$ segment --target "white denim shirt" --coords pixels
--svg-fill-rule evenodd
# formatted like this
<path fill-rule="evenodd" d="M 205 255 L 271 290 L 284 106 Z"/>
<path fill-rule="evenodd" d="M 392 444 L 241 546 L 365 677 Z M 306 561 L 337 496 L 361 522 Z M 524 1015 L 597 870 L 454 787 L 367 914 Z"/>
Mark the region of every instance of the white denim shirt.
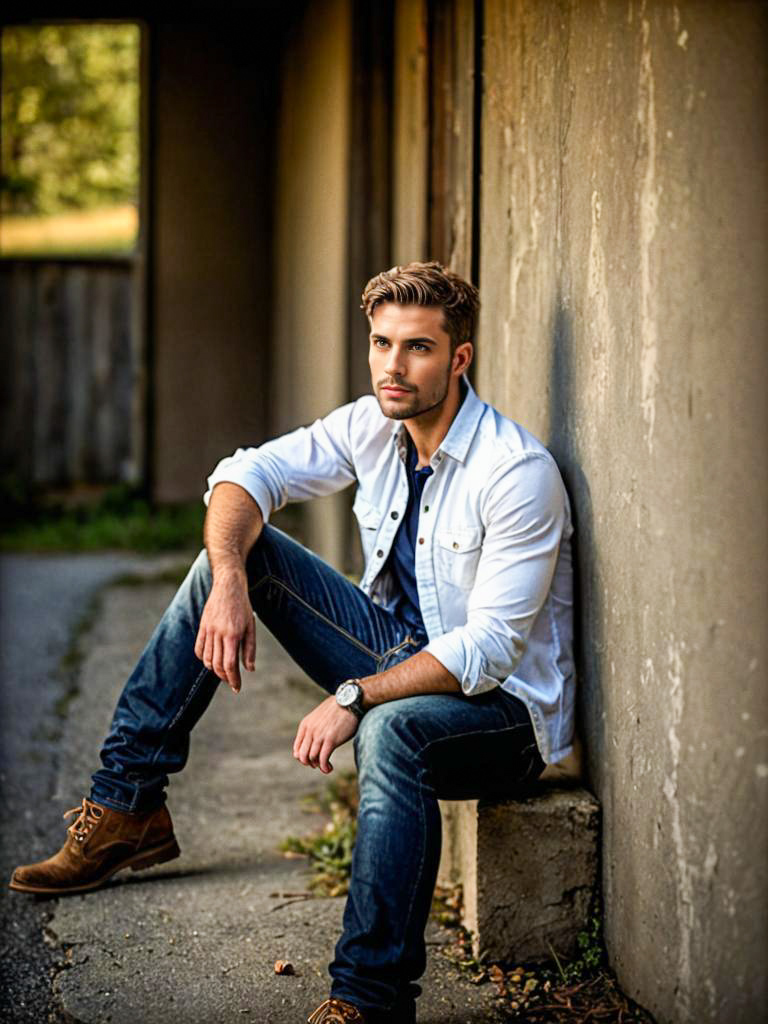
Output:
<path fill-rule="evenodd" d="M 432 474 L 426 481 L 420 510 L 415 569 L 421 613 L 429 639 L 425 648 L 455 677 L 468 697 L 500 685 L 523 701 L 529 710 L 542 758 L 548 763 L 562 760 L 571 750 L 574 712 L 574 670 L 572 652 L 572 612 L 571 519 L 567 495 L 553 457 L 531 434 L 486 403 L 467 384 L 467 394 L 445 438 L 431 458 Z M 214 485 L 224 481 L 239 484 L 256 500 L 265 520 L 284 504 L 333 493 L 356 481 L 358 485 L 353 507 L 361 533 L 366 568 L 359 586 L 377 602 L 386 606 L 393 597 L 393 580 L 383 569 L 406 510 L 408 495 L 405 426 L 384 416 L 374 396 L 368 395 L 337 409 L 313 423 L 255 448 L 242 448 L 220 462 L 208 479 L 207 504 Z"/>

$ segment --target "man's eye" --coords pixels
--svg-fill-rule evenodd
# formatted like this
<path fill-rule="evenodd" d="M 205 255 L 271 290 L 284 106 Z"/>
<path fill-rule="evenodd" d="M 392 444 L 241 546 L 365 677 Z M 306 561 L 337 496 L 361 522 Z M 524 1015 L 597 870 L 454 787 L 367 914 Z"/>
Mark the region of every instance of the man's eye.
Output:
<path fill-rule="evenodd" d="M 410 346 L 410 350 L 422 352 L 428 351 L 428 347 L 422 343 L 413 343 Z"/>
<path fill-rule="evenodd" d="M 381 348 L 385 347 L 389 344 L 386 339 L 376 338 L 373 342 L 374 346 Z"/>

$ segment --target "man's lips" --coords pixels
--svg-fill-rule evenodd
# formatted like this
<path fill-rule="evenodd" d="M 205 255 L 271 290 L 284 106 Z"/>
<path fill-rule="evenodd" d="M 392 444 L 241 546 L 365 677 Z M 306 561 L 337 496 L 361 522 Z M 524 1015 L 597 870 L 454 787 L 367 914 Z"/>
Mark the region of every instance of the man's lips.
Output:
<path fill-rule="evenodd" d="M 387 392 L 394 395 L 405 394 L 410 393 L 411 389 L 410 389 L 395 385 L 380 385 L 380 390 Z"/>

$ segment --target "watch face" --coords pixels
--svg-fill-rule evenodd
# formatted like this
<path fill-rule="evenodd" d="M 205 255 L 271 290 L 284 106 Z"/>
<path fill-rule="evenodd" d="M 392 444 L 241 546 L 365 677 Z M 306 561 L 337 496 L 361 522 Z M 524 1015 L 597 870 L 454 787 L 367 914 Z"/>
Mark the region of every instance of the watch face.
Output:
<path fill-rule="evenodd" d="M 339 705 L 346 707 L 353 703 L 357 696 L 357 687 L 351 683 L 345 683 L 340 686 L 336 693 L 336 698 Z"/>

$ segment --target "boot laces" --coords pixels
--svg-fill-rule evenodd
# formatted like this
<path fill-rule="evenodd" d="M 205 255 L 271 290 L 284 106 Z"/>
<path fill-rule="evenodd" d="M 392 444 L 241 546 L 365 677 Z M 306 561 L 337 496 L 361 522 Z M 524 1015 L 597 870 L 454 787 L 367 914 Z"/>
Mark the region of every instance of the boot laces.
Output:
<path fill-rule="evenodd" d="M 103 815 L 103 809 L 86 798 L 83 798 L 81 806 L 68 810 L 63 816 L 65 820 L 74 815 L 78 815 L 77 819 L 68 828 L 68 832 L 75 841 L 82 843 L 92 830 L 99 822 Z"/>
<path fill-rule="evenodd" d="M 320 1024 L 320 1022 L 327 1022 L 327 1024 L 344 1024 L 348 1022 L 352 1024 L 364 1024 L 364 1017 L 354 1006 L 341 999 L 330 997 L 319 1006 L 309 1019 L 308 1024 Z"/>

